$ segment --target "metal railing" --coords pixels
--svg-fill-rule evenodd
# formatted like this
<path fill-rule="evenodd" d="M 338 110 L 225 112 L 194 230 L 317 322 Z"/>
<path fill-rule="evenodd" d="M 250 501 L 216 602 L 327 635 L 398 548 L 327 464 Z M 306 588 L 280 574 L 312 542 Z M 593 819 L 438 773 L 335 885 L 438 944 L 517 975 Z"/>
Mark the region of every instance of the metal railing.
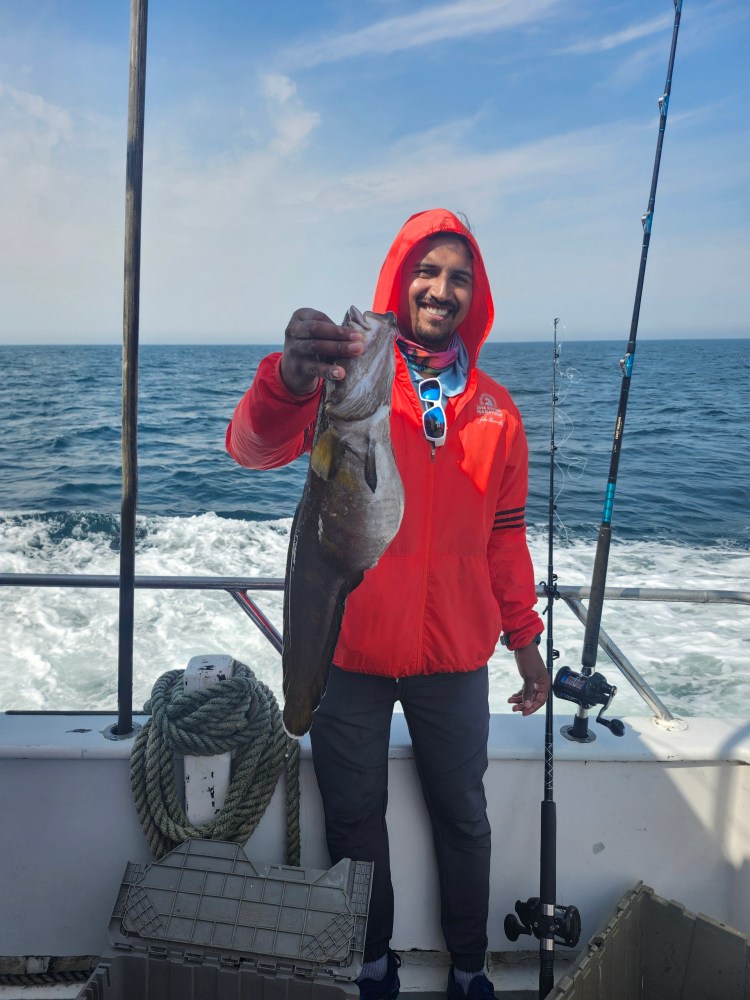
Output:
<path fill-rule="evenodd" d="M 284 591 L 284 578 L 178 576 L 135 576 L 134 583 L 135 589 L 178 590 L 221 590 L 231 595 L 277 652 L 281 653 L 283 640 L 280 634 L 248 592 Z M 612 600 L 712 604 L 731 604 L 750 605 L 750 591 L 698 590 L 631 587 L 619 588 L 609 587 L 604 592 L 605 601 Z M 0 587 L 38 587 L 80 589 L 118 589 L 120 579 L 115 575 L 0 573 Z M 605 630 L 599 630 L 599 645 L 658 719 L 667 722 L 675 720 L 673 715 Z M 557 593 L 585 628 L 588 613 L 582 602 L 590 596 L 590 587 L 558 586 Z M 541 584 L 537 589 L 537 596 L 545 597 L 545 589 Z"/>
<path fill-rule="evenodd" d="M 678 589 L 629 587 L 625 588 L 605 588 L 603 596 L 605 601 L 620 600 L 686 603 L 750 604 L 750 592 L 709 590 L 684 590 Z M 598 644 L 607 654 L 636 692 L 650 708 L 656 718 L 664 722 L 674 722 L 674 717 L 654 691 L 600 624 L 598 631 Z M 559 598 L 564 601 L 585 628 L 587 621 L 587 611 L 581 600 L 590 596 L 590 587 L 558 586 Z"/>

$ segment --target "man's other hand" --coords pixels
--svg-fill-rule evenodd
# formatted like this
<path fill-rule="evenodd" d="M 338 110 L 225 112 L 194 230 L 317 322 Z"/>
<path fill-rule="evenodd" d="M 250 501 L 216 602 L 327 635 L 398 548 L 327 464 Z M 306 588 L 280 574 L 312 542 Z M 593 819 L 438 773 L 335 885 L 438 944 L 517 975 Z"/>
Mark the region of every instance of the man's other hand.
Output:
<path fill-rule="evenodd" d="M 521 712 L 523 716 L 531 715 L 545 704 L 549 691 L 549 675 L 536 643 L 532 642 L 528 646 L 514 651 L 515 660 L 520 675 L 524 682 L 521 690 L 507 700 L 513 707 L 513 712 Z"/>

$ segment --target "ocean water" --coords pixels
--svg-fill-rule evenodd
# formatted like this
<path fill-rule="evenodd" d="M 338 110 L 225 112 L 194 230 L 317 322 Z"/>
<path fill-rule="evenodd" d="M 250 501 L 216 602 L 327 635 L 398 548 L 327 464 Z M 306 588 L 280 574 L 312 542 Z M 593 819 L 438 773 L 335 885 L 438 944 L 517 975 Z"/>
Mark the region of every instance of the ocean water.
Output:
<path fill-rule="evenodd" d="M 608 585 L 750 591 L 750 498 L 747 457 L 750 452 L 750 340 L 640 340 L 636 353 L 614 509 Z M 267 348 L 255 346 L 142 346 L 140 350 L 139 489 L 136 571 L 139 575 L 283 576 L 291 519 L 303 486 L 307 461 L 304 457 L 285 469 L 260 473 L 238 468 L 223 450 L 226 423 Z M 118 346 L 0 346 L 0 573 L 118 573 L 119 564 L 121 352 Z M 102 590 L 0 587 L 0 625 L 4 641 L 0 672 L 0 709 L 116 709 L 117 696 L 117 592 Z M 606 602 L 602 625 L 671 710 L 679 715 L 750 715 L 749 606 Z M 590 584 L 621 384 L 619 362 L 624 345 L 613 342 L 568 342 L 562 337 L 557 379 L 555 568 L 560 586 Z M 209 652 L 229 653 L 246 664 L 280 696 L 280 659 L 229 595 L 219 592 L 136 591 L 134 707 L 139 708 L 162 672 L 186 665 L 191 656 Z M 551 344 L 487 344 L 482 365 L 510 389 L 524 417 L 530 444 L 529 538 L 538 581 L 546 578 L 550 438 L 553 365 Z M 553 609 L 559 664 L 580 665 L 582 628 L 561 601 Z M 507 697 L 520 686 L 511 655 L 500 648 L 490 663 L 492 709 L 507 712 Z M 619 688 L 613 714 L 645 714 L 645 706 L 602 653 L 597 666 Z M 280 630 L 282 594 L 265 592 L 254 597 Z"/>

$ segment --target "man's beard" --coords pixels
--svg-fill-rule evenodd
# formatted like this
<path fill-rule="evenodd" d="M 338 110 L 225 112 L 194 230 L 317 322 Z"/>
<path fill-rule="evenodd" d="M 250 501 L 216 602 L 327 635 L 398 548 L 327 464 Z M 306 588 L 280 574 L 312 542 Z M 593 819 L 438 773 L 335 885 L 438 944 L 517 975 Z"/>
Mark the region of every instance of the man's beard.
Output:
<path fill-rule="evenodd" d="M 418 308 L 414 336 L 414 340 L 421 343 L 425 346 L 443 348 L 447 346 L 455 330 L 453 323 L 455 315 L 455 310 L 431 301 L 418 302 Z M 441 323 L 441 330 L 436 330 L 430 325 L 428 319 L 425 323 L 421 323 L 422 309 L 430 306 L 447 309 L 447 315 Z M 445 332 L 444 322 L 449 324 L 448 332 Z"/>

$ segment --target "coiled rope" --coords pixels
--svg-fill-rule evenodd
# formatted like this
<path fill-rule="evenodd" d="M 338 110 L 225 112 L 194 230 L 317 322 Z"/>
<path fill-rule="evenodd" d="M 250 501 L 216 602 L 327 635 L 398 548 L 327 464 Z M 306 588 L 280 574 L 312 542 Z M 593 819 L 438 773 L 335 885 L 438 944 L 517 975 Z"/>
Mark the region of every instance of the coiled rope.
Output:
<path fill-rule="evenodd" d="M 244 843 L 254 831 L 269 802 L 282 769 L 286 771 L 287 823 L 287 865 L 300 865 L 299 794 L 299 743 L 287 736 L 282 726 L 280 709 L 272 692 L 244 665 L 235 661 L 233 676 L 210 688 L 187 692 L 183 691 L 183 670 L 168 671 L 157 680 L 144 710 L 152 715 L 135 738 L 130 761 L 131 786 L 138 816 L 155 857 L 159 859 L 188 838 L 216 839 Z M 189 822 L 177 792 L 174 765 L 174 754 L 211 755 L 235 751 L 232 776 L 223 807 L 216 819 L 197 827 Z"/>

